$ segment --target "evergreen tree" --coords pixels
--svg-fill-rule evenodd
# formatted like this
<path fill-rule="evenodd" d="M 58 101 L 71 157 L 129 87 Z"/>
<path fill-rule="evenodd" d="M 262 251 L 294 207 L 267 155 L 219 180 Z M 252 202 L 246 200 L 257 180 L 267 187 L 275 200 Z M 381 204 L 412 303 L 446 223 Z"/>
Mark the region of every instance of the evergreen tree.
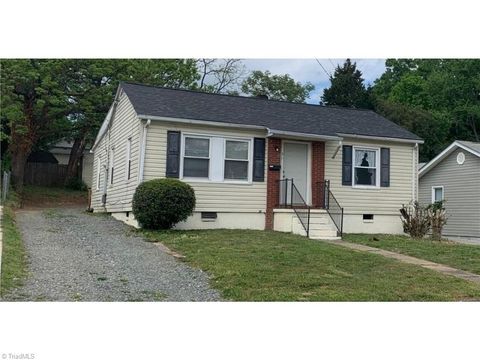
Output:
<path fill-rule="evenodd" d="M 356 64 L 347 59 L 343 65 L 344 66 L 337 66 L 335 70 L 334 75 L 330 77 L 331 84 L 330 88 L 325 89 L 320 102 L 326 105 L 333 105 L 354 108 L 363 108 L 372 109 L 372 103 L 370 99 L 370 90 L 365 87 L 361 71 L 357 69 Z"/>

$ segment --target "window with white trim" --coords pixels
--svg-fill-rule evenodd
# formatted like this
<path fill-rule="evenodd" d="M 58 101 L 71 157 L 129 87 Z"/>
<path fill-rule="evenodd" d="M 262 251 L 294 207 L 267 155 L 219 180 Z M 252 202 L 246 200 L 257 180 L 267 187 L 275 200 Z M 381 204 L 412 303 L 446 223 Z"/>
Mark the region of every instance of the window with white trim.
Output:
<path fill-rule="evenodd" d="M 249 141 L 233 140 L 225 140 L 225 149 L 224 172 L 224 180 L 241 180 L 248 181 L 249 173 Z"/>
<path fill-rule="evenodd" d="M 209 178 L 210 152 L 210 139 L 205 137 L 190 136 L 186 136 L 184 141 L 183 174 L 184 177 L 204 178 Z"/>
<path fill-rule="evenodd" d="M 378 148 L 368 148 L 354 147 L 354 165 L 352 170 L 353 174 L 354 186 L 364 187 L 379 187 L 379 177 L 380 173 L 379 164 L 380 161 L 379 150 Z"/>
<path fill-rule="evenodd" d="M 127 139 L 126 150 L 126 165 L 125 176 L 126 180 L 129 180 L 131 177 L 131 138 L 129 138 Z"/>
<path fill-rule="evenodd" d="M 110 185 L 114 184 L 113 183 L 114 177 L 114 149 L 111 149 L 110 152 Z"/>
<path fill-rule="evenodd" d="M 182 151 L 181 178 L 190 178 L 202 181 L 229 182 L 252 182 L 252 151 L 253 142 L 251 138 L 232 138 L 217 136 L 187 134 L 183 134 L 182 141 Z"/>
<path fill-rule="evenodd" d="M 444 187 L 442 186 L 433 186 L 432 189 L 432 203 L 439 202 L 444 200 Z"/>
<path fill-rule="evenodd" d="M 100 189 L 101 173 L 101 162 L 99 157 L 97 160 L 97 177 L 96 186 L 96 190 L 98 190 Z"/>

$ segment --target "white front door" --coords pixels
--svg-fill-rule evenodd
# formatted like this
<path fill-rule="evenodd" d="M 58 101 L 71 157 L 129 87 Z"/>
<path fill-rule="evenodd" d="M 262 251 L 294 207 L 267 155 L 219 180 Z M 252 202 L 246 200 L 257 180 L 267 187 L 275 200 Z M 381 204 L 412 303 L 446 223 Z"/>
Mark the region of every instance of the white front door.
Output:
<path fill-rule="evenodd" d="M 309 204 L 309 181 L 308 177 L 309 171 L 309 166 L 308 162 L 309 156 L 309 144 L 297 142 L 289 142 L 285 141 L 283 148 L 283 162 L 282 177 L 285 179 L 293 179 L 293 183 L 304 200 Z"/>

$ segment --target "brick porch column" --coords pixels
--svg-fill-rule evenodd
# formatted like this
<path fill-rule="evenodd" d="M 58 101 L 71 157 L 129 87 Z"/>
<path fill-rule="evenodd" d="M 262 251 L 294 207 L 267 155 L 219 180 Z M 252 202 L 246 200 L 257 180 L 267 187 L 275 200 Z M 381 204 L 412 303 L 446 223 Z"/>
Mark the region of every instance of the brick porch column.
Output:
<path fill-rule="evenodd" d="M 278 180 L 280 180 L 280 171 L 270 171 L 268 168 L 269 165 L 280 165 L 281 161 L 281 139 L 275 138 L 267 138 L 267 191 L 266 208 L 265 225 L 265 229 L 269 230 L 273 230 L 273 211 L 274 207 L 278 204 L 279 194 L 279 187 Z"/>
<path fill-rule="evenodd" d="M 312 205 L 315 207 L 323 207 L 323 190 L 320 189 L 317 183 L 325 181 L 325 143 L 323 142 L 314 141 L 312 144 Z"/>

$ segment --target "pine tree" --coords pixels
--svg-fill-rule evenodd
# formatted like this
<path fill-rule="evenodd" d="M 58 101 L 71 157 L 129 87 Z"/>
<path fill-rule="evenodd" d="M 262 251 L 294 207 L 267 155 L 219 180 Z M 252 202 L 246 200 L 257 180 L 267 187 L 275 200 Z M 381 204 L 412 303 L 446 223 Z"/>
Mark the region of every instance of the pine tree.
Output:
<path fill-rule="evenodd" d="M 337 66 L 335 70 L 334 75 L 330 77 L 331 84 L 330 88 L 325 89 L 322 97 L 321 98 L 321 103 L 327 105 L 332 105 L 355 108 L 365 108 L 370 109 L 373 107 L 370 98 L 370 89 L 365 87 L 361 71 L 357 69 L 356 64 L 347 59 L 343 65 L 344 66 Z"/>

